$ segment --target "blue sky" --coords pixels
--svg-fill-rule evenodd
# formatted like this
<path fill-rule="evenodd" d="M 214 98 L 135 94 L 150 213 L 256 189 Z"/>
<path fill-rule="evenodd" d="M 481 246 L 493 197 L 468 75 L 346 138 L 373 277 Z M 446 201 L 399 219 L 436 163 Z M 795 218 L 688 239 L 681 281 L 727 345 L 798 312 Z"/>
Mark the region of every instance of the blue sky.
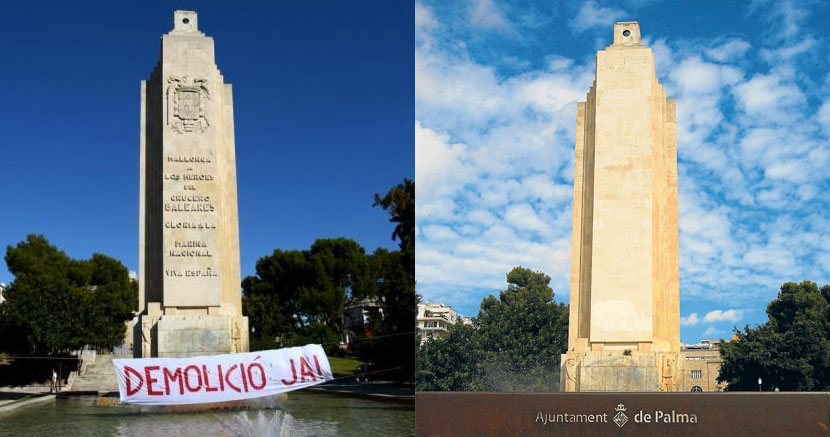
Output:
<path fill-rule="evenodd" d="M 613 22 L 639 20 L 644 41 L 655 53 L 657 75 L 670 97 L 677 98 L 680 250 L 681 339 L 690 344 L 704 338 L 731 337 L 732 327 L 765 322 L 765 309 L 783 282 L 809 279 L 821 285 L 830 282 L 830 182 L 827 171 L 830 160 L 830 74 L 830 30 L 826 27 L 830 6 L 825 2 L 783 1 L 724 2 L 720 1 L 677 2 L 673 1 L 574 2 L 469 0 L 454 2 L 420 0 L 415 3 L 415 128 L 417 197 L 416 277 L 423 299 L 449 304 L 466 316 L 476 316 L 481 298 L 505 288 L 505 274 L 517 264 L 550 274 L 557 299 L 568 302 L 575 115 L 576 101 L 583 101 L 594 76 L 595 52 L 611 44 Z"/>
<path fill-rule="evenodd" d="M 98 251 L 121 260 L 132 270 L 137 270 L 140 80 L 147 78 L 158 60 L 160 36 L 171 29 L 174 8 L 198 11 L 200 30 L 214 38 L 218 66 L 234 91 L 242 275 L 253 274 L 256 259 L 278 249 L 305 249 L 317 238 L 352 237 L 371 252 L 378 247 L 395 248 L 386 211 L 372 207 L 374 193 L 383 193 L 405 178 L 414 178 L 413 7 L 396 2 L 194 2 L 124 2 L 102 1 L 68 2 L 20 2 L 5 3 L 0 18 L 0 200 L 0 248 L 19 243 L 29 233 L 41 233 L 71 256 L 83 259 Z M 0 283 L 13 280 L 4 262 L 0 262 Z"/>

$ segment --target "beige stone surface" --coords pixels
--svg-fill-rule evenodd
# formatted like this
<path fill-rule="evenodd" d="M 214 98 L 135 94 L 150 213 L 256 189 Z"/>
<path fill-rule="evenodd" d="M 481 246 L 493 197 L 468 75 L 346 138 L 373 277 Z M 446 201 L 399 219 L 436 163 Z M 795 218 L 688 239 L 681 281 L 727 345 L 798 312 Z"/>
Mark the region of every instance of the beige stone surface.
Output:
<path fill-rule="evenodd" d="M 224 340 L 211 341 L 208 349 L 216 353 L 240 351 L 232 339 L 235 331 L 229 321 L 241 316 L 241 306 L 236 177 L 232 92 L 215 63 L 213 40 L 199 31 L 197 13 L 190 11 L 174 11 L 173 29 L 162 37 L 160 60 L 149 79 L 141 84 L 141 134 L 139 232 L 139 290 L 142 319 L 136 329 L 149 323 L 152 327 L 152 354 L 175 354 L 176 345 L 183 347 L 181 353 L 188 356 L 192 351 L 187 341 L 176 341 L 175 326 L 202 326 L 201 316 L 225 319 Z M 187 334 L 194 338 L 210 338 L 217 330 L 204 325 L 202 334 Z M 244 332 L 236 336 L 247 351 L 247 320 Z M 135 336 L 136 341 L 148 337 L 145 332 Z M 191 318 L 192 322 L 171 322 Z M 148 349 L 136 347 L 137 354 Z"/>
<path fill-rule="evenodd" d="M 641 44 L 639 23 L 635 22 L 615 23 L 613 44 L 597 53 L 596 78 L 583 103 L 578 103 L 576 125 L 570 316 L 568 355 L 579 363 L 576 391 L 648 391 L 680 387 L 682 360 L 664 357 L 665 353 L 676 353 L 680 351 L 679 328 L 676 128 L 674 99 L 668 99 L 656 77 L 652 50 Z M 602 359 L 602 366 L 594 360 L 596 352 Z"/>
<path fill-rule="evenodd" d="M 237 337 L 241 340 L 241 332 L 248 332 L 247 317 L 238 317 L 199 315 L 164 315 L 157 322 L 157 357 L 183 357 L 209 355 L 247 351 L 247 344 L 234 345 Z M 233 333 L 238 333 L 235 338 Z"/>

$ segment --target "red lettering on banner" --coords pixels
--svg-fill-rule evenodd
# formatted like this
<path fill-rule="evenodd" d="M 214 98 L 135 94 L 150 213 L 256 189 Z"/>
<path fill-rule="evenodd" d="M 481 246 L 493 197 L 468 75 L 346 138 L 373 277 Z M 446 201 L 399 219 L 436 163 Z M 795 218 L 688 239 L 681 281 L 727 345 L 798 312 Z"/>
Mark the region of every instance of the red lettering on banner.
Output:
<path fill-rule="evenodd" d="M 232 384 L 229 378 L 230 375 L 233 370 L 233 369 L 237 367 L 237 365 L 234 365 L 229 368 L 227 373 L 225 375 L 225 380 L 226 384 L 234 390 L 238 392 L 242 392 L 240 388 Z"/>
<path fill-rule="evenodd" d="M 315 364 L 317 372 L 317 374 L 321 376 L 321 379 L 323 376 L 318 358 L 316 354 L 313 354 L 313 357 Z"/>
<path fill-rule="evenodd" d="M 304 356 L 300 356 L 300 369 L 301 379 L 303 382 L 306 381 L 306 376 L 311 377 L 312 381 L 316 381 L 316 378 L 314 374 L 312 369 L 307 361 Z"/>
<path fill-rule="evenodd" d="M 225 383 L 223 377 L 222 367 L 220 363 L 218 366 L 218 372 L 220 388 L 220 391 L 224 392 L 225 390 Z"/>
<path fill-rule="evenodd" d="M 239 363 L 240 368 L 240 372 L 242 379 L 243 383 L 244 391 L 249 392 L 247 375 L 243 363 Z"/>
<path fill-rule="evenodd" d="M 287 381 L 284 379 L 281 380 L 284 385 L 291 385 L 297 382 L 297 375 L 293 359 L 290 359 L 290 364 L 293 376 L 293 380 L 291 381 Z"/>
<path fill-rule="evenodd" d="M 204 378 L 204 383 L 205 391 L 210 392 L 218 391 L 218 387 L 211 387 L 209 384 L 209 374 L 207 370 L 207 366 L 206 365 L 202 365 L 203 376 Z"/>
<path fill-rule="evenodd" d="M 247 372 L 251 387 L 256 390 L 261 390 L 266 386 L 267 382 L 265 374 L 264 367 L 259 363 L 253 363 L 248 366 Z M 257 386 L 254 381 L 255 381 L 253 376 L 251 372 L 255 366 L 258 367 L 261 381 L 261 385 Z"/>
<path fill-rule="evenodd" d="M 202 386 L 202 378 L 200 370 L 197 365 L 190 365 L 185 368 L 184 374 L 185 384 L 187 388 L 190 392 L 195 392 L 201 390 Z M 197 378 L 198 384 L 195 388 L 190 386 L 190 369 L 194 370 Z"/>
<path fill-rule="evenodd" d="M 159 366 L 146 366 L 145 369 L 145 379 L 147 383 L 147 394 L 151 396 L 160 396 L 164 394 L 161 390 L 153 390 L 153 383 L 159 380 L 151 377 L 150 372 L 154 370 L 159 370 Z"/>
<path fill-rule="evenodd" d="M 137 393 L 142 388 L 143 384 L 143 378 L 141 374 L 137 371 L 129 366 L 124 365 L 126 385 L 127 396 L 131 396 Z M 138 378 L 138 385 L 133 390 L 132 385 L 132 378 L 130 377 L 130 373 Z"/>
<path fill-rule="evenodd" d="M 234 355 L 206 359 L 199 357 L 181 360 L 169 360 L 161 358 L 156 360 L 137 360 L 133 362 L 126 360 L 116 363 L 120 386 L 125 402 L 152 405 L 173 404 L 193 402 L 214 402 L 230 398 L 250 398 L 274 392 L 280 393 L 324 382 L 329 374 L 323 372 L 323 364 L 327 364 L 325 355 L 318 346 L 292 351 L 270 351 L 266 354 Z"/>
<path fill-rule="evenodd" d="M 166 366 L 163 370 L 165 389 L 166 396 L 170 394 L 170 381 L 176 382 L 178 379 L 179 387 L 179 391 L 182 396 L 184 393 L 184 383 L 181 368 L 176 368 L 175 372 L 170 372 Z"/>

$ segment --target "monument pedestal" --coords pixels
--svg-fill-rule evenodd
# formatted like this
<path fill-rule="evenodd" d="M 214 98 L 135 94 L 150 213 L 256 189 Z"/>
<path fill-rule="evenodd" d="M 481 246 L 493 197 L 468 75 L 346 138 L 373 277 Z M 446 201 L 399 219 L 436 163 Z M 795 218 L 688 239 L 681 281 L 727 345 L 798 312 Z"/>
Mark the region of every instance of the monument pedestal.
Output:
<path fill-rule="evenodd" d="M 248 337 L 248 318 L 244 316 L 214 315 L 194 315 L 162 314 L 158 312 L 152 312 L 141 316 L 135 330 L 134 344 L 142 347 L 134 347 L 136 357 L 186 357 L 225 354 L 245 352 L 249 350 Z"/>
<path fill-rule="evenodd" d="M 684 362 L 678 352 L 665 352 L 610 350 L 612 351 L 601 351 L 573 352 L 561 355 L 560 388 L 570 392 L 653 392 L 662 391 L 671 392 L 683 388 Z"/>
<path fill-rule="evenodd" d="M 248 329 L 247 317 L 240 316 L 236 317 L 203 315 L 195 316 L 165 315 L 160 318 L 157 324 L 158 351 L 157 349 L 157 357 L 185 357 L 243 352 L 249 349 L 241 345 L 241 337 L 240 333 Z"/>

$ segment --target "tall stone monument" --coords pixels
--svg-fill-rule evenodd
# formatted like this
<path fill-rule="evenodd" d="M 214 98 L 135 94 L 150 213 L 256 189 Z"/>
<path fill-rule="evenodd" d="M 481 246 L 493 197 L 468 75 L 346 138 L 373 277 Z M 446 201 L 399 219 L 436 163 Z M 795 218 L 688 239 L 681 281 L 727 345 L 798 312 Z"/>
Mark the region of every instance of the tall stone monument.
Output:
<path fill-rule="evenodd" d="M 561 387 L 567 391 L 674 391 L 683 387 L 683 361 L 680 355 L 679 322 L 678 224 L 675 101 L 667 98 L 655 75 L 653 51 L 642 45 L 638 22 L 621 22 L 614 25 L 613 44 L 597 53 L 595 79 L 585 101 L 577 104 L 569 335 L 568 352 L 562 356 Z"/>
<path fill-rule="evenodd" d="M 215 64 L 213 40 L 199 31 L 197 13 L 190 11 L 175 11 L 173 29 L 162 37 L 160 59 L 149 79 L 141 82 L 140 187 L 139 230 L 139 320 L 134 331 L 134 348 L 136 357 L 180 357 L 248 351 L 248 321 L 241 313 L 240 268 L 232 91 Z"/>

